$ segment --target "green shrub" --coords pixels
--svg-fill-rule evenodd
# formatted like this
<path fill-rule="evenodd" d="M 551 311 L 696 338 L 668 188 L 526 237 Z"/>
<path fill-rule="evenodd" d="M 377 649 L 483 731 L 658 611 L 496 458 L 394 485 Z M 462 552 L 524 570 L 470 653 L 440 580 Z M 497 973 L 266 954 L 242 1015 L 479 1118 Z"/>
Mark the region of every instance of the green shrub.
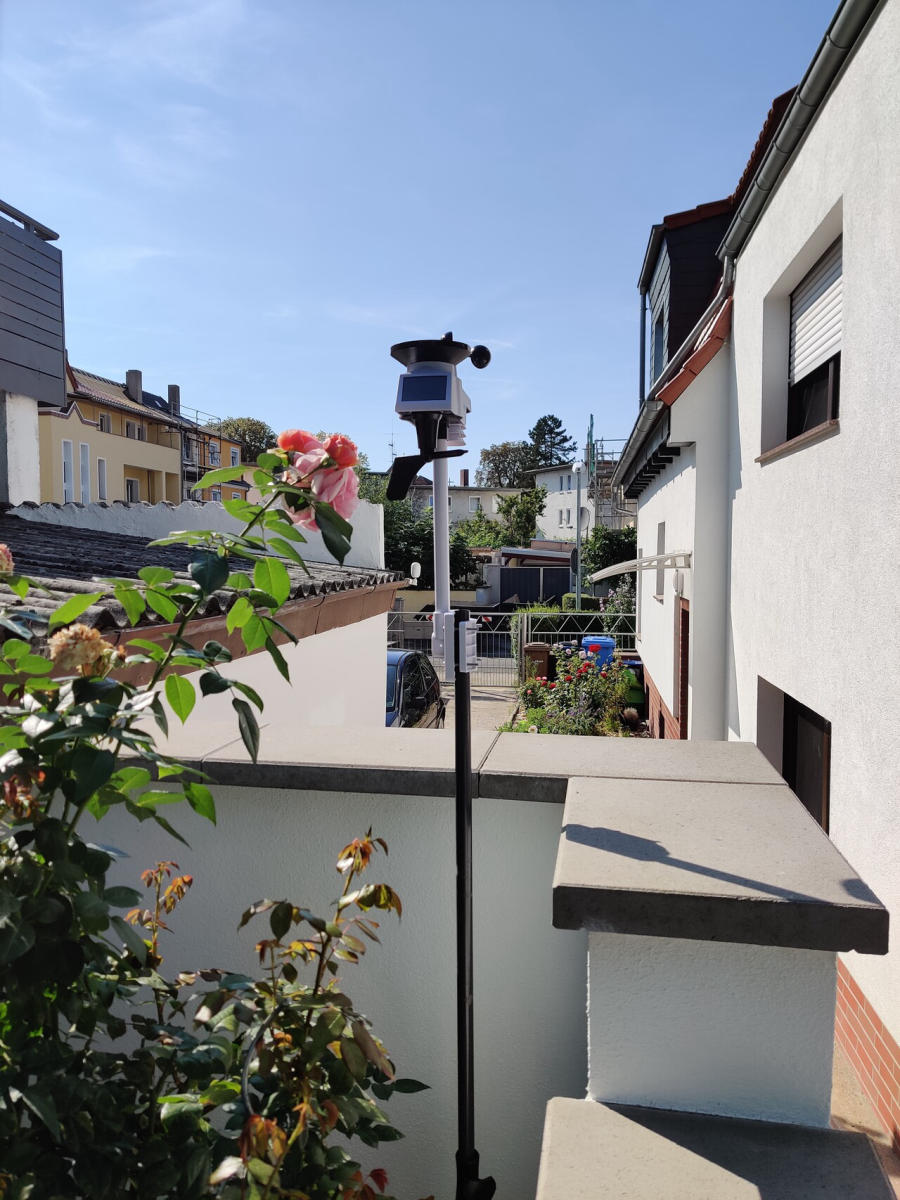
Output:
<path fill-rule="evenodd" d="M 526 680 L 518 689 L 521 709 L 525 715 L 503 727 L 503 731 L 565 734 L 579 736 L 604 735 L 621 735 L 627 732 L 622 720 L 629 686 L 629 674 L 616 660 L 598 668 L 594 659 L 580 653 L 557 648 L 552 651 L 556 664 L 556 679 L 538 678 Z"/>
<path fill-rule="evenodd" d="M 583 593 L 581 597 L 581 611 L 588 612 L 598 612 L 603 610 L 603 602 L 601 598 L 590 594 Z M 577 611 L 577 598 L 575 593 L 565 593 L 562 598 L 562 609 L 566 612 L 570 612 Z"/>

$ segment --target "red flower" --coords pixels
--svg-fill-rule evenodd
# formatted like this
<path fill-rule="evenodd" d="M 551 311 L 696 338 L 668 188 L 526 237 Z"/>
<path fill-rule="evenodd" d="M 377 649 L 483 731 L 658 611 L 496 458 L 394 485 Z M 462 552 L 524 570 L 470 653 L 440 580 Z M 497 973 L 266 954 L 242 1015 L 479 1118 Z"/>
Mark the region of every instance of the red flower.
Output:
<path fill-rule="evenodd" d="M 343 468 L 355 466 L 358 462 L 358 453 L 356 445 L 347 437 L 342 434 L 332 434 L 324 440 L 323 444 L 328 454 L 337 465 Z"/>
<path fill-rule="evenodd" d="M 323 445 L 316 436 L 307 431 L 296 429 L 283 431 L 278 437 L 277 442 L 281 449 L 292 452 L 306 453 L 314 449 L 321 449 Z"/>
<path fill-rule="evenodd" d="M 556 682 L 552 682 L 548 684 L 549 689 L 554 689 L 556 686 Z"/>
<path fill-rule="evenodd" d="M 568 674 L 564 677 L 567 682 L 572 681 L 572 676 Z"/>
<path fill-rule="evenodd" d="M 601 677 L 604 678 L 606 678 L 608 674 L 606 671 L 602 671 L 601 673 Z"/>

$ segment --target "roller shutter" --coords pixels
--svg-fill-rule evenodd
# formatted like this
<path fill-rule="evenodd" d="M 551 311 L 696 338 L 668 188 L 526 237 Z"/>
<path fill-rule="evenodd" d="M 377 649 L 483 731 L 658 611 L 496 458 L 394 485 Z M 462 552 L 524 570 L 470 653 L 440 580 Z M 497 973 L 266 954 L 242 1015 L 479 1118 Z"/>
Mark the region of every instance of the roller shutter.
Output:
<path fill-rule="evenodd" d="M 790 361 L 789 383 L 794 384 L 839 352 L 841 348 L 842 320 L 842 239 L 838 239 L 791 294 Z"/>

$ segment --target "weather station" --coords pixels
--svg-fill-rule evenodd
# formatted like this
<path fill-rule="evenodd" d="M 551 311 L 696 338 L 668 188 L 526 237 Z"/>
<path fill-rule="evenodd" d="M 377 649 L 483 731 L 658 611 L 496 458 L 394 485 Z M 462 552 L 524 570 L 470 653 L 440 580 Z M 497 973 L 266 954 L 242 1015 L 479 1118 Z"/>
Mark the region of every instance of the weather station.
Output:
<path fill-rule="evenodd" d="M 480 345 L 470 347 L 447 333 L 441 338 L 401 342 L 391 347 L 391 355 L 406 368 L 398 383 L 396 413 L 415 426 L 419 453 L 394 459 L 386 493 L 390 501 L 404 498 L 422 466 L 433 463 L 433 497 L 435 608 L 432 625 L 432 657 L 443 662 L 444 681 L 454 683 L 455 715 L 457 995 L 458 1133 L 456 1200 L 490 1200 L 497 1187 L 492 1177 L 479 1178 L 479 1154 L 475 1147 L 473 993 L 471 721 L 470 675 L 477 665 L 476 624 L 467 611 L 450 609 L 449 527 L 449 482 L 448 459 L 465 453 L 465 424 L 471 405 L 455 369 L 467 359 L 480 370 L 492 360 L 488 349 Z"/>

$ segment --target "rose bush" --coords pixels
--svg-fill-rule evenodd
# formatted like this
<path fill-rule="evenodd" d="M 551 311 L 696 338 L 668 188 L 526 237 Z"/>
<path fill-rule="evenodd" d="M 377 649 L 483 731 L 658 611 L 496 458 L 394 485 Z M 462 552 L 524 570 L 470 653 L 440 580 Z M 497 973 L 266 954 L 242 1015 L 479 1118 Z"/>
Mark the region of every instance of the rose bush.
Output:
<path fill-rule="evenodd" d="M 617 660 L 598 668 L 592 656 L 558 647 L 553 650 L 556 667 L 556 681 L 541 677 L 531 677 L 518 688 L 521 716 L 502 727 L 505 731 L 534 732 L 588 736 L 593 735 L 628 736 L 631 728 L 622 720 L 628 689 L 628 679 Z"/>
<path fill-rule="evenodd" d="M 285 678 L 290 671 L 277 643 L 293 637 L 277 617 L 293 586 L 284 561 L 303 564 L 296 512 L 311 512 L 329 550 L 342 562 L 351 541 L 349 489 L 334 486 L 356 449 L 341 434 L 322 441 L 292 430 L 261 458 L 252 478 L 260 499 L 225 501 L 225 508 L 244 522 L 240 535 L 190 530 L 161 540 L 192 548 L 187 574 L 146 566 L 136 580 L 110 579 L 101 590 L 73 596 L 50 616 L 48 629 L 27 605 L 32 583 L 16 573 L 10 549 L 0 545 L 0 573 L 11 597 L 0 617 L 0 861 L 0 1194 L 6 1200 L 121 1200 L 197 1200 L 215 1195 L 234 1200 L 371 1200 L 388 1185 L 378 1167 L 366 1174 L 347 1148 L 350 1137 L 371 1145 L 398 1136 L 379 1106 L 394 1090 L 413 1091 L 423 1085 L 395 1078 L 392 1061 L 334 976 L 338 962 L 355 963 L 376 931 L 372 910 L 400 911 L 400 901 L 388 885 L 357 883 L 380 843 L 369 834 L 344 848 L 337 865 L 346 883 L 336 909 L 327 919 L 286 900 L 256 902 L 244 917 L 268 917 L 270 935 L 257 943 L 264 975 L 258 980 L 221 969 L 164 976 L 159 937 L 193 881 L 164 862 L 144 874 L 155 898 L 145 908 L 140 891 L 107 882 L 115 851 L 93 840 L 84 825 L 117 807 L 178 837 L 167 816 L 177 798 L 214 822 L 215 801 L 201 774 L 157 746 L 155 730 L 168 731 L 163 695 L 178 718 L 186 721 L 200 696 L 230 692 L 242 738 L 254 762 L 259 748 L 258 693 L 226 672 L 232 653 L 217 641 L 194 642 L 191 625 L 215 591 L 233 593 L 226 621 L 249 652 L 266 649 Z M 173 631 L 157 641 L 152 627 L 121 650 L 77 618 L 105 595 L 118 601 L 132 627 L 152 611 Z M 198 487 L 237 479 L 244 467 L 209 471 Z M 296 456 L 310 456 L 301 475 Z M 326 497 L 341 497 L 342 514 Z"/>

